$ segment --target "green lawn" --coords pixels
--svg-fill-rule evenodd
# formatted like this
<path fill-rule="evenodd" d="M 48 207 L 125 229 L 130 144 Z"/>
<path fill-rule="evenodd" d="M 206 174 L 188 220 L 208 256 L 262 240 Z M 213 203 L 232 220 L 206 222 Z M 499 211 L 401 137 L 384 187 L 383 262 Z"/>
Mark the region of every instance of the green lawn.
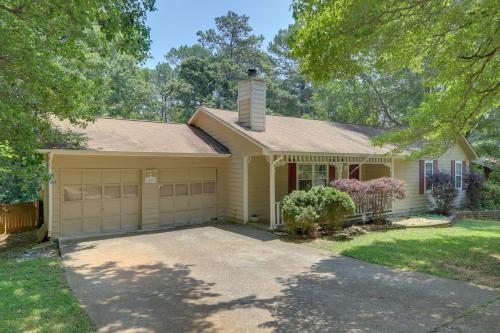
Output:
<path fill-rule="evenodd" d="M 394 230 L 383 232 L 371 232 L 345 242 L 333 241 L 325 238 L 310 243 L 311 245 L 326 249 L 332 252 L 356 258 L 373 263 L 417 271 L 454 279 L 469 281 L 493 287 L 500 287 L 500 221 L 472 220 L 465 220 L 457 223 L 452 227 L 446 228 L 433 228 Z"/>
<path fill-rule="evenodd" d="M 90 332 L 94 330 L 86 314 L 81 309 L 77 301 L 66 285 L 60 260 L 57 256 L 39 257 L 24 259 L 22 254 L 33 246 L 33 243 L 18 245 L 13 250 L 0 242 L 0 332 Z"/>

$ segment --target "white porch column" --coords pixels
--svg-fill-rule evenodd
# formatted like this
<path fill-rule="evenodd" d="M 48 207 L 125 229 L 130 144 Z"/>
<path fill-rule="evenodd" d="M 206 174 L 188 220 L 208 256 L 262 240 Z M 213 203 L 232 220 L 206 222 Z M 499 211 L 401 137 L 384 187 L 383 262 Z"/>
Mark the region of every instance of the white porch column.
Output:
<path fill-rule="evenodd" d="M 276 160 L 274 159 L 274 155 L 269 155 L 269 159 L 268 159 L 270 166 L 270 222 L 270 228 L 273 230 L 276 224 L 276 202 L 275 175 L 275 170 L 277 165 L 284 159 L 283 155 L 282 155 L 278 158 Z"/>
<path fill-rule="evenodd" d="M 273 229 L 276 223 L 275 199 L 275 170 L 274 159 L 274 155 L 270 155 L 269 163 L 270 167 L 270 199 L 270 228 Z"/>
<path fill-rule="evenodd" d="M 245 155 L 244 157 L 243 155 L 243 221 L 245 224 L 248 223 L 249 218 L 248 207 L 248 166 L 250 161 L 250 157 Z"/>

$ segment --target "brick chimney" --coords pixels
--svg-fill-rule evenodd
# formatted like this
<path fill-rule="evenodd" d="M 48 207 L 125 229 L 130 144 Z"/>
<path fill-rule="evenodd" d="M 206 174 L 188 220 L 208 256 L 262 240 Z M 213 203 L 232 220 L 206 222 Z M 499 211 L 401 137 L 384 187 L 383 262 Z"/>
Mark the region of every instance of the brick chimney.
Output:
<path fill-rule="evenodd" d="M 257 69 L 247 69 L 248 79 L 238 82 L 238 120 L 241 125 L 245 126 L 254 131 L 260 132 L 265 131 L 266 121 L 266 85 L 264 81 L 257 78 Z"/>

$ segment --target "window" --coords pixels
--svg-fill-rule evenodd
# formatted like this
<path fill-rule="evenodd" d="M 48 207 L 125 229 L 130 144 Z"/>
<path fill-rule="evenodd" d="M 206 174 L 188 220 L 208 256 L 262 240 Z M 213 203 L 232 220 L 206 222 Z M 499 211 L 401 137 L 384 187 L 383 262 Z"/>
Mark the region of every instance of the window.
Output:
<path fill-rule="evenodd" d="M 101 198 L 101 192 L 102 190 L 100 185 L 86 185 L 84 189 L 84 196 L 85 200 L 100 200 Z"/>
<path fill-rule="evenodd" d="M 298 164 L 297 181 L 297 188 L 300 190 L 308 190 L 314 186 L 326 186 L 328 182 L 328 164 Z"/>
<path fill-rule="evenodd" d="M 77 201 L 82 199 L 82 187 L 80 186 L 65 186 L 64 189 L 64 201 Z"/>
<path fill-rule="evenodd" d="M 455 188 L 460 189 L 462 188 L 462 161 L 456 161 L 455 164 Z"/>
<path fill-rule="evenodd" d="M 215 193 L 216 187 L 215 182 L 207 182 L 203 184 L 203 193 Z"/>
<path fill-rule="evenodd" d="M 121 197 L 121 189 L 120 185 L 105 185 L 104 188 L 104 199 L 116 199 Z"/>
<path fill-rule="evenodd" d="M 202 183 L 194 183 L 190 184 L 190 194 L 201 194 L 202 192 Z"/>
<path fill-rule="evenodd" d="M 433 166 L 433 161 L 425 161 L 425 188 L 426 192 L 430 192 L 432 190 L 432 186 Z"/>
<path fill-rule="evenodd" d="M 164 184 L 160 185 L 160 197 L 168 197 L 173 196 L 173 184 Z"/>
<path fill-rule="evenodd" d="M 177 196 L 181 196 L 188 195 L 188 184 L 175 184 L 175 195 Z"/>
<path fill-rule="evenodd" d="M 123 190 L 122 188 L 124 198 L 128 198 L 137 197 L 138 195 L 138 185 L 134 184 L 131 184 L 127 185 L 123 185 Z"/>

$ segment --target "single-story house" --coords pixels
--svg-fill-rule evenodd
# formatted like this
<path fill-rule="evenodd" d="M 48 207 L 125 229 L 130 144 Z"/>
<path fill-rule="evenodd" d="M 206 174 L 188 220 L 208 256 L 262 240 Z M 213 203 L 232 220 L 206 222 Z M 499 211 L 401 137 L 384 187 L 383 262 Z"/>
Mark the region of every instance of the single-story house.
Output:
<path fill-rule="evenodd" d="M 44 190 L 45 212 L 50 237 L 89 235 L 141 229 L 146 230 L 218 220 L 235 221 L 245 223 L 253 216 L 273 228 L 280 223 L 279 201 L 288 193 L 296 189 L 306 189 L 316 185 L 326 185 L 334 179 L 347 178 L 367 180 L 384 176 L 394 177 L 405 181 L 407 185 L 407 198 L 393 203 L 388 209 L 393 213 L 426 210 L 430 188 L 429 179 L 437 169 L 453 173 L 460 193 L 457 204 L 463 199 L 463 176 L 470 162 L 478 156 L 464 138 L 437 159 L 421 160 L 408 160 L 403 157 L 391 157 L 386 154 L 394 147 L 375 147 L 370 144 L 370 138 L 383 132 L 382 128 L 358 125 L 266 115 L 266 84 L 250 72 L 248 79 L 239 83 L 238 112 L 200 106 L 186 124 L 100 118 L 82 128 L 63 121 L 54 121 L 57 127 L 78 133 L 87 138 L 82 149 L 65 149 L 58 147 L 43 149 L 52 178 Z"/>

